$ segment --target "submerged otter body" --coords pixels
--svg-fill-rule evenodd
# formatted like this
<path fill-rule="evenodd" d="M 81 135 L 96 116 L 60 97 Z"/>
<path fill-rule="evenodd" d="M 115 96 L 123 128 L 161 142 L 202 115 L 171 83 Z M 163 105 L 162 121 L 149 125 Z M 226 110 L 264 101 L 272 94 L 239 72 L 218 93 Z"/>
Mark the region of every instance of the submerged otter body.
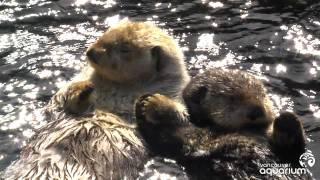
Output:
<path fill-rule="evenodd" d="M 148 156 L 143 141 L 135 131 L 134 102 L 136 98 L 146 93 L 162 93 L 180 102 L 182 91 L 189 79 L 184 63 L 183 55 L 174 39 L 152 24 L 137 22 L 124 21 L 111 28 L 88 49 L 87 54 L 88 66 L 67 86 L 61 89 L 51 100 L 46 109 L 49 123 L 40 129 L 23 150 L 20 159 L 14 163 L 6 170 L 5 177 L 9 179 L 99 179 L 135 179 L 146 160 Z"/>
<path fill-rule="evenodd" d="M 272 179 L 312 179 L 310 174 L 304 169 L 305 174 L 261 174 L 261 166 L 268 164 L 272 165 L 282 163 L 288 164 L 293 168 L 301 168 L 298 162 L 299 157 L 305 150 L 305 142 L 304 133 L 300 120 L 292 113 L 286 112 L 273 119 L 272 109 L 262 83 L 244 72 L 212 69 L 195 77 L 184 90 L 184 97 L 187 107 L 172 99 L 159 94 L 141 96 L 136 105 L 136 113 L 139 131 L 154 154 L 174 159 L 181 165 L 185 167 L 187 173 L 191 179 Z"/>

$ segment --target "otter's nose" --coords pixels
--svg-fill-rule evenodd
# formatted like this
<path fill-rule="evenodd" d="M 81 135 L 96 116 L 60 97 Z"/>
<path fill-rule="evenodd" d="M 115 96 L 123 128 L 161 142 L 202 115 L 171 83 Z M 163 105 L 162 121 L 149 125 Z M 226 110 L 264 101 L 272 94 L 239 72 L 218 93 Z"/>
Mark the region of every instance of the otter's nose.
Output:
<path fill-rule="evenodd" d="M 264 116 L 265 115 L 263 109 L 259 106 L 254 106 L 254 108 L 253 106 L 247 114 L 247 117 L 251 120 L 255 120 L 259 118 Z"/>
<path fill-rule="evenodd" d="M 93 48 L 89 49 L 86 53 L 86 54 L 90 61 L 95 62 L 93 63 L 97 63 L 98 59 L 99 59 L 99 55 L 97 51 Z"/>

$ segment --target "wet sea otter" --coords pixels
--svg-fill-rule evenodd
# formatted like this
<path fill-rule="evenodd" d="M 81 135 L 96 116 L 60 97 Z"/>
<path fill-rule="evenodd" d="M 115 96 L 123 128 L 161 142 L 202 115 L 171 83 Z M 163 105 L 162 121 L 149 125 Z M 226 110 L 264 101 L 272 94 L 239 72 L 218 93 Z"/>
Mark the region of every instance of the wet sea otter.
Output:
<path fill-rule="evenodd" d="M 136 133 L 134 115 L 134 102 L 136 98 L 146 93 L 160 93 L 177 100 L 181 99 L 181 93 L 189 79 L 184 62 L 183 54 L 175 40 L 162 30 L 152 24 L 140 22 L 123 21 L 116 26 L 109 28 L 87 51 L 87 58 L 89 65 L 84 68 L 78 77 L 54 96 L 46 109 L 50 122 L 39 130 L 23 150 L 19 159 L 7 169 L 5 175 L 5 179 L 135 179 L 138 175 L 138 171 L 145 162 L 147 155 L 142 141 Z"/>
<path fill-rule="evenodd" d="M 170 98 L 160 94 L 151 94 L 142 96 L 136 103 L 136 113 L 138 124 L 138 129 L 154 154 L 174 159 L 181 165 L 185 167 L 187 172 L 191 179 L 277 179 L 312 179 L 306 169 L 300 169 L 298 162 L 299 157 L 305 150 L 305 142 L 304 131 L 300 121 L 293 113 L 285 112 L 276 118 L 274 116 L 271 103 L 261 82 L 249 74 L 235 70 L 212 69 L 195 77 L 186 88 L 183 94 L 187 107 L 180 103 Z M 262 165 L 273 165 L 277 163 L 287 163 L 293 168 L 297 168 L 301 172 L 306 174 L 299 175 L 295 174 L 265 174 L 261 171 Z"/>

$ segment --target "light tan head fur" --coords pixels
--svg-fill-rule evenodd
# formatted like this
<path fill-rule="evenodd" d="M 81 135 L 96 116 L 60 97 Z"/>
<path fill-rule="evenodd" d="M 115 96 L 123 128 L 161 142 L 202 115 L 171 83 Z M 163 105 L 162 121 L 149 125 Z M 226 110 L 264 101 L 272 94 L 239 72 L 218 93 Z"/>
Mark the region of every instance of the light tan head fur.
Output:
<path fill-rule="evenodd" d="M 92 46 L 88 48 L 87 54 L 90 65 L 95 69 L 97 74 L 106 79 L 119 83 L 128 83 L 138 81 L 147 81 L 161 74 L 171 73 L 171 74 L 184 72 L 183 58 L 183 54 L 175 40 L 165 32 L 151 23 L 123 21 L 107 30 Z"/>

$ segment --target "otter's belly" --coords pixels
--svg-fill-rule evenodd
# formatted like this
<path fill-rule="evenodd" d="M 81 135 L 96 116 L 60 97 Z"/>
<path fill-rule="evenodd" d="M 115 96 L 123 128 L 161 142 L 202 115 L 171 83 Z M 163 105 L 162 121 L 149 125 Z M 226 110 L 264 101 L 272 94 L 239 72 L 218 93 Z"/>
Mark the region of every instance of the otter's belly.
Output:
<path fill-rule="evenodd" d="M 134 112 L 134 104 L 136 99 L 142 95 L 143 95 L 143 90 L 124 88 L 114 87 L 110 87 L 108 88 L 100 88 L 97 92 L 96 109 L 100 110 L 100 111 L 113 113 L 119 116 L 123 117 L 123 119 L 130 123 L 134 121 L 133 110 Z"/>

